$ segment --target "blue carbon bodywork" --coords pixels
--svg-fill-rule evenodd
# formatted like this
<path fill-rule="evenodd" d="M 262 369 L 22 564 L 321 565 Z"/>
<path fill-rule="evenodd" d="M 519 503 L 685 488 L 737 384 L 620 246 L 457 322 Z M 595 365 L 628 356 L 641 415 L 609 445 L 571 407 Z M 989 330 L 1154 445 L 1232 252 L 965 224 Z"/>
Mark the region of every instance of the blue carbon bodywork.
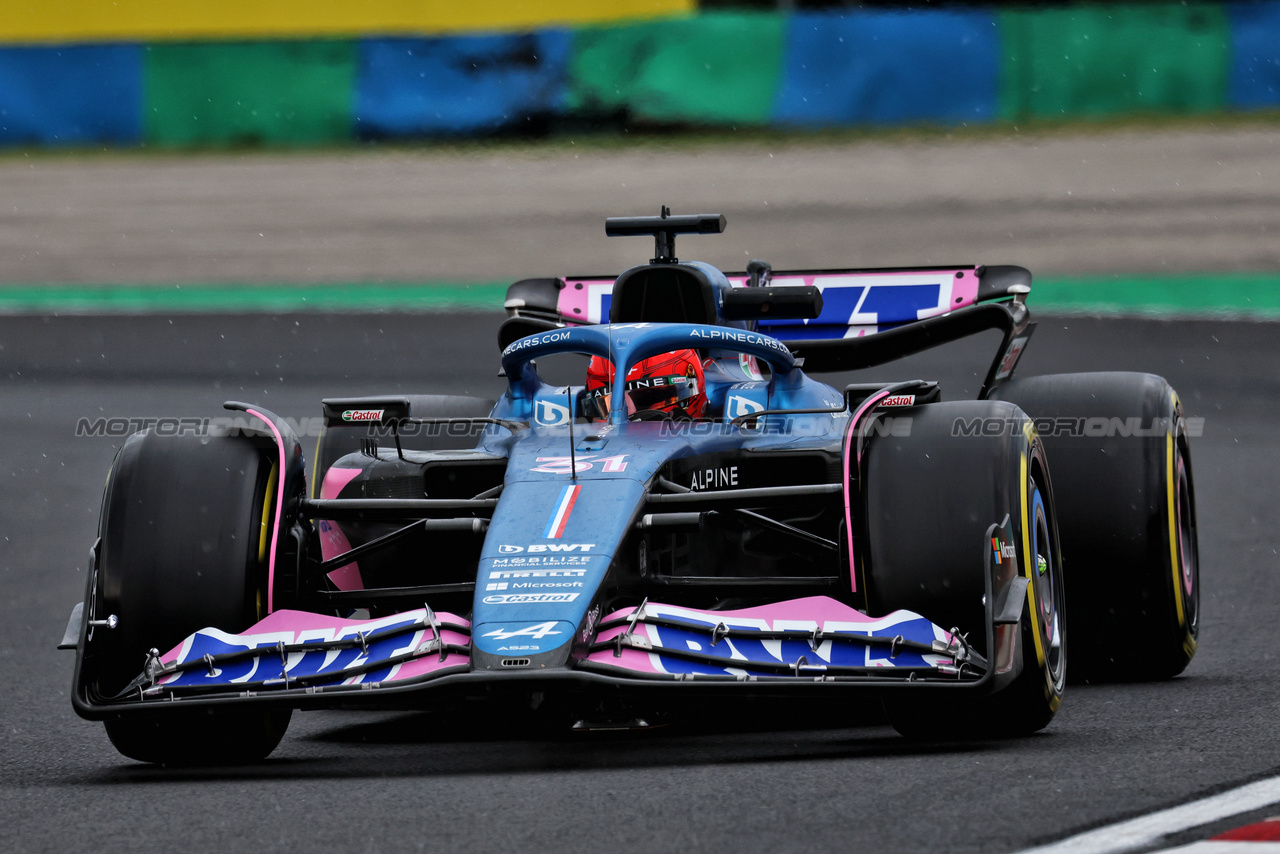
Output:
<path fill-rule="evenodd" d="M 840 437 L 848 417 L 843 396 L 833 388 L 805 377 L 784 344 L 762 333 L 692 324 L 636 324 L 567 328 L 530 336 L 510 344 L 502 358 L 510 388 L 494 409 L 493 417 L 530 423 L 528 431 L 490 431 L 479 450 L 509 458 L 503 496 L 489 526 L 479 564 L 473 610 L 475 647 L 493 655 L 538 654 L 564 646 L 581 623 L 625 538 L 643 512 L 649 486 L 668 462 L 688 457 L 755 448 L 827 446 Z M 731 417 L 767 410 L 826 409 L 834 414 L 765 415 L 756 427 L 706 422 L 627 422 L 622 398 L 627 369 L 647 356 L 687 348 L 703 349 L 724 342 L 769 364 L 773 376 L 768 382 L 745 380 L 736 359 L 714 364 L 706 374 L 708 400 Z M 570 428 L 570 408 L 584 388 L 546 385 L 537 374 L 533 359 L 567 351 L 597 355 L 617 363 L 611 423 L 577 423 Z"/>

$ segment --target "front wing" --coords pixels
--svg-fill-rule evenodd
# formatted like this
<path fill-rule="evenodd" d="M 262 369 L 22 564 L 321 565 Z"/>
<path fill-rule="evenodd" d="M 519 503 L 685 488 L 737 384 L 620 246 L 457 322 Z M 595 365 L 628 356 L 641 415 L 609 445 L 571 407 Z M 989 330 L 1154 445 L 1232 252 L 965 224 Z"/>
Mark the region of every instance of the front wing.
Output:
<path fill-rule="evenodd" d="M 491 696 L 504 691 L 559 690 L 644 696 L 670 690 L 715 694 L 746 690 L 751 694 L 787 696 L 814 689 L 996 691 L 1015 677 L 1020 655 L 999 654 L 989 663 L 963 636 L 905 610 L 874 619 L 829 597 L 817 596 L 733 611 L 707 611 L 652 602 L 610 613 L 575 639 L 575 651 L 563 669 L 520 670 L 528 662 L 512 657 L 503 671 L 474 671 L 470 669 L 471 626 L 464 618 L 423 608 L 373 620 L 342 619 L 308 612 L 280 610 L 238 635 L 211 628 L 200 630 L 163 655 L 153 655 L 134 682 L 114 698 L 91 697 L 78 673 L 75 703 L 82 716 L 95 719 L 210 704 L 270 703 L 302 708 L 345 706 L 365 702 L 412 708 L 445 696 Z M 999 606 L 988 604 L 987 649 L 993 649 L 1001 629 L 1017 622 L 1019 588 L 1003 591 Z"/>

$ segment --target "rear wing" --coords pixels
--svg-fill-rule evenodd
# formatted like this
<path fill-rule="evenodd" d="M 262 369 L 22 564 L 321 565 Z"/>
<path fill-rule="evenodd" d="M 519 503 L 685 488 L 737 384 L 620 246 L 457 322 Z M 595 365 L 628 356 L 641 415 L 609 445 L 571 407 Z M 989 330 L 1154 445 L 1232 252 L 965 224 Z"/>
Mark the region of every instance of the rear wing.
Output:
<path fill-rule="evenodd" d="M 967 266 L 959 267 L 862 269 L 774 272 L 764 287 L 815 287 L 822 295 L 822 312 L 814 319 L 759 319 L 757 329 L 785 342 L 863 337 L 984 302 L 997 301 L 1028 293 L 1032 276 L 1025 268 L 1010 266 Z M 562 278 L 525 279 L 510 286 L 505 304 L 509 317 L 548 321 L 557 325 L 583 325 L 609 322 L 614 280 L 613 276 L 570 276 Z M 726 273 L 732 287 L 747 287 L 751 277 L 745 272 Z M 540 331 L 547 327 L 540 325 L 530 331 Z"/>
<path fill-rule="evenodd" d="M 857 370 L 889 362 L 985 330 L 1002 330 L 1004 339 L 985 379 L 982 398 L 993 386 L 1008 379 L 1034 329 L 1024 302 L 1031 285 L 1031 272 L 1019 266 L 952 266 L 948 267 L 783 271 L 770 274 L 726 273 L 731 288 L 750 287 L 754 277 L 761 288 L 813 288 L 820 293 L 821 312 L 809 319 L 760 318 L 755 328 L 786 343 L 808 372 Z M 615 278 L 605 276 L 570 276 L 562 278 L 525 279 L 510 286 L 505 304 L 508 315 L 498 334 L 501 348 L 522 337 L 549 329 L 609 322 Z"/>

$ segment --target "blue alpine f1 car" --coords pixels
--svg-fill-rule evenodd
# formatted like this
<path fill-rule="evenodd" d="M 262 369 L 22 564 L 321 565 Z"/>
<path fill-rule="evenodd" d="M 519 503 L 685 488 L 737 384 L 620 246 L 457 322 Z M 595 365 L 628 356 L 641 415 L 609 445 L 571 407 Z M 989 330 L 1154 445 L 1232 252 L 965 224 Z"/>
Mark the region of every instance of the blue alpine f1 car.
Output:
<path fill-rule="evenodd" d="M 110 470 L 84 598 L 74 611 L 63 646 L 77 650 L 72 705 L 81 716 L 101 721 L 121 754 L 147 762 L 253 762 L 276 748 L 294 709 L 360 706 L 423 708 L 461 698 L 554 698 L 569 720 L 624 722 L 680 703 L 767 697 L 882 712 L 907 737 L 1017 736 L 1044 729 L 1058 710 L 1067 678 L 1069 615 L 1073 679 L 1165 678 L 1181 672 L 1195 652 L 1199 593 L 1194 502 L 1187 436 L 1178 396 L 1161 377 L 1124 372 L 1012 378 L 1033 329 L 1026 303 L 1031 274 L 1016 266 L 776 272 L 760 261 L 741 274 L 675 258 L 675 236 L 722 232 L 723 215 L 670 216 L 609 218 L 607 234 L 652 236 L 656 256 L 616 277 L 531 278 L 510 286 L 499 340 L 506 391 L 498 401 L 426 394 L 323 400 L 325 430 L 309 464 L 288 422 L 260 406 L 230 402 L 252 428 L 173 436 L 144 431 L 124 441 Z M 830 386 L 810 375 L 866 368 L 989 329 L 1004 336 L 976 400 L 945 400 L 937 383 L 920 379 Z M 590 358 L 584 385 L 547 384 L 536 363 L 565 352 Z"/>

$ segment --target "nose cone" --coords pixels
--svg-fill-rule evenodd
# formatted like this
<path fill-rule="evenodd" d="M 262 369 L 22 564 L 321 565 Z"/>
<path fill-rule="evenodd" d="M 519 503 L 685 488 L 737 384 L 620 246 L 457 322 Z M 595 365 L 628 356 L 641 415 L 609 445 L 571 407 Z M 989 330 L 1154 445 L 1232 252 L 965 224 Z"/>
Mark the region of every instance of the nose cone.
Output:
<path fill-rule="evenodd" d="M 562 620 L 548 620 L 539 622 L 521 621 L 493 621 L 480 624 L 473 627 L 472 670 L 535 670 L 562 666 L 567 663 L 576 627 L 573 623 Z"/>

